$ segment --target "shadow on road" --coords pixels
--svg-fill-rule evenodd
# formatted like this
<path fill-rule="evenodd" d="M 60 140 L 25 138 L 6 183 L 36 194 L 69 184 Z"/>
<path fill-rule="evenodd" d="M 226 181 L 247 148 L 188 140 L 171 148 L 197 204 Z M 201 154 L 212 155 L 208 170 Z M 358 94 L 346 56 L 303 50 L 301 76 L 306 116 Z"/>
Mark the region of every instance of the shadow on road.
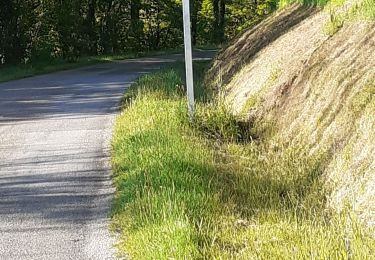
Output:
<path fill-rule="evenodd" d="M 113 194 L 110 173 L 110 141 L 113 123 L 122 95 L 128 86 L 141 75 L 154 71 L 181 58 L 181 54 L 168 57 L 138 59 L 98 65 L 84 68 L 45 75 L 0 84 L 0 259 L 69 259 L 111 259 L 111 241 L 108 231 L 108 216 Z M 103 254 L 101 258 L 96 257 Z"/>

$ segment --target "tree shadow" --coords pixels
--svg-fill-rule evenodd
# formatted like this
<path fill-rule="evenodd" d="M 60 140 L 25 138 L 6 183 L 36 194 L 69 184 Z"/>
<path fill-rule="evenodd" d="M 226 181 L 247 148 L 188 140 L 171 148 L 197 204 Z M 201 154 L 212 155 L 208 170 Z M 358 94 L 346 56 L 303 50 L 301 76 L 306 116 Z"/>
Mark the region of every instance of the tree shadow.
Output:
<path fill-rule="evenodd" d="M 152 72 L 176 61 L 181 55 L 172 55 L 168 57 L 143 58 L 93 66 L 80 69 L 49 74 L 0 84 L 0 228 L 0 232 L 28 232 L 34 230 L 30 225 L 36 224 L 35 230 L 48 229 L 52 226 L 57 229 L 75 227 L 74 223 L 81 226 L 105 221 L 110 208 L 113 191 L 110 175 L 108 145 L 101 131 L 109 132 L 106 116 L 115 115 L 119 107 L 119 102 L 124 92 L 131 83 L 140 76 Z M 7 225 L 19 225 L 17 229 Z M 50 135 L 56 139 L 45 139 Z M 77 131 L 75 137 L 73 131 Z"/>

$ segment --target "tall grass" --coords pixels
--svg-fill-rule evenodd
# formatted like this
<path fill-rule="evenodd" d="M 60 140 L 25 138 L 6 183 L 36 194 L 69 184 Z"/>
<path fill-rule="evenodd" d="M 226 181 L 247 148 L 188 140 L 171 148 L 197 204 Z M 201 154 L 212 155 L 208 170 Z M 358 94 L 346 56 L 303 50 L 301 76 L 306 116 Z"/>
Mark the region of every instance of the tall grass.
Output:
<path fill-rule="evenodd" d="M 117 191 L 113 208 L 113 228 L 120 233 L 119 255 L 128 255 L 133 259 L 347 259 L 367 259 L 375 257 L 375 242 L 348 211 L 338 215 L 325 209 L 325 200 L 328 193 L 321 178 L 327 154 L 310 155 L 302 143 L 286 147 L 282 143 L 270 145 L 265 139 L 238 138 L 248 133 L 221 104 L 199 102 L 195 120 L 190 122 L 187 117 L 186 103 L 179 69 L 169 69 L 141 78 L 131 89 L 131 96 L 126 97 L 124 109 L 117 121 L 113 141 L 113 166 Z"/>

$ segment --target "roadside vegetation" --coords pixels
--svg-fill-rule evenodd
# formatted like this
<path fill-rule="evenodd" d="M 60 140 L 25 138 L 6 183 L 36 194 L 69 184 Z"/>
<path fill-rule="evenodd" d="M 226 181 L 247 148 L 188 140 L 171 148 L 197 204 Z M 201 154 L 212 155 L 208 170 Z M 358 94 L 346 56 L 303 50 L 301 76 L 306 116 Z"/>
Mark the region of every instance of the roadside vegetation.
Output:
<path fill-rule="evenodd" d="M 64 70 L 72 69 L 76 68 L 105 62 L 109 62 L 114 60 L 119 59 L 129 58 L 129 56 L 101 56 L 83 57 L 78 59 L 74 62 L 70 62 L 63 59 L 43 59 L 36 62 L 28 63 L 25 64 L 9 65 L 0 68 L 0 82 L 4 82 L 17 79 L 24 78 L 41 74 Z"/>
<path fill-rule="evenodd" d="M 173 54 L 182 52 L 182 48 L 177 48 L 175 49 L 161 50 L 157 51 L 143 52 L 130 52 L 126 54 L 110 55 L 104 55 L 90 56 L 80 57 L 73 61 L 66 60 L 61 58 L 57 59 L 48 58 L 44 58 L 22 64 L 12 64 L 0 66 L 0 82 L 4 82 L 12 80 L 24 78 L 42 74 L 78 68 L 95 64 L 113 62 L 119 60 L 138 58 L 147 56 L 148 57 L 152 56 Z M 211 46 L 206 48 L 210 49 Z"/>
<path fill-rule="evenodd" d="M 114 179 L 117 190 L 112 215 L 114 230 L 121 235 L 117 250 L 121 256 L 129 255 L 131 259 L 290 259 L 367 259 L 375 257 L 375 242 L 348 210 L 338 215 L 326 209 L 326 197 L 329 192 L 322 183 L 321 177 L 328 154 L 322 153 L 311 156 L 301 141 L 293 146 L 269 142 L 266 126 L 242 122 L 240 118 L 232 115 L 218 98 L 214 98 L 201 84 L 205 63 L 196 63 L 196 75 L 198 100 L 196 116 L 193 121 L 188 120 L 184 88 L 182 84 L 182 67 L 178 66 L 145 76 L 138 80 L 124 96 L 124 108 L 117 120 L 113 141 L 113 159 Z"/>

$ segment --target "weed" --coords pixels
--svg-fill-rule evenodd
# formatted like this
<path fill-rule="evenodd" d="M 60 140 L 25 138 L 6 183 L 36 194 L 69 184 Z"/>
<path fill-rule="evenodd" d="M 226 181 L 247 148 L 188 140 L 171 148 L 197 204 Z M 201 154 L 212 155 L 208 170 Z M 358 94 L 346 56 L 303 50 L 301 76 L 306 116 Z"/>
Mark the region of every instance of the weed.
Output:
<path fill-rule="evenodd" d="M 328 36 L 332 36 L 334 35 L 343 27 L 345 19 L 345 15 L 336 14 L 334 10 L 332 9 L 330 9 L 330 18 L 329 22 L 325 25 L 324 29 L 324 33 L 328 35 Z"/>

